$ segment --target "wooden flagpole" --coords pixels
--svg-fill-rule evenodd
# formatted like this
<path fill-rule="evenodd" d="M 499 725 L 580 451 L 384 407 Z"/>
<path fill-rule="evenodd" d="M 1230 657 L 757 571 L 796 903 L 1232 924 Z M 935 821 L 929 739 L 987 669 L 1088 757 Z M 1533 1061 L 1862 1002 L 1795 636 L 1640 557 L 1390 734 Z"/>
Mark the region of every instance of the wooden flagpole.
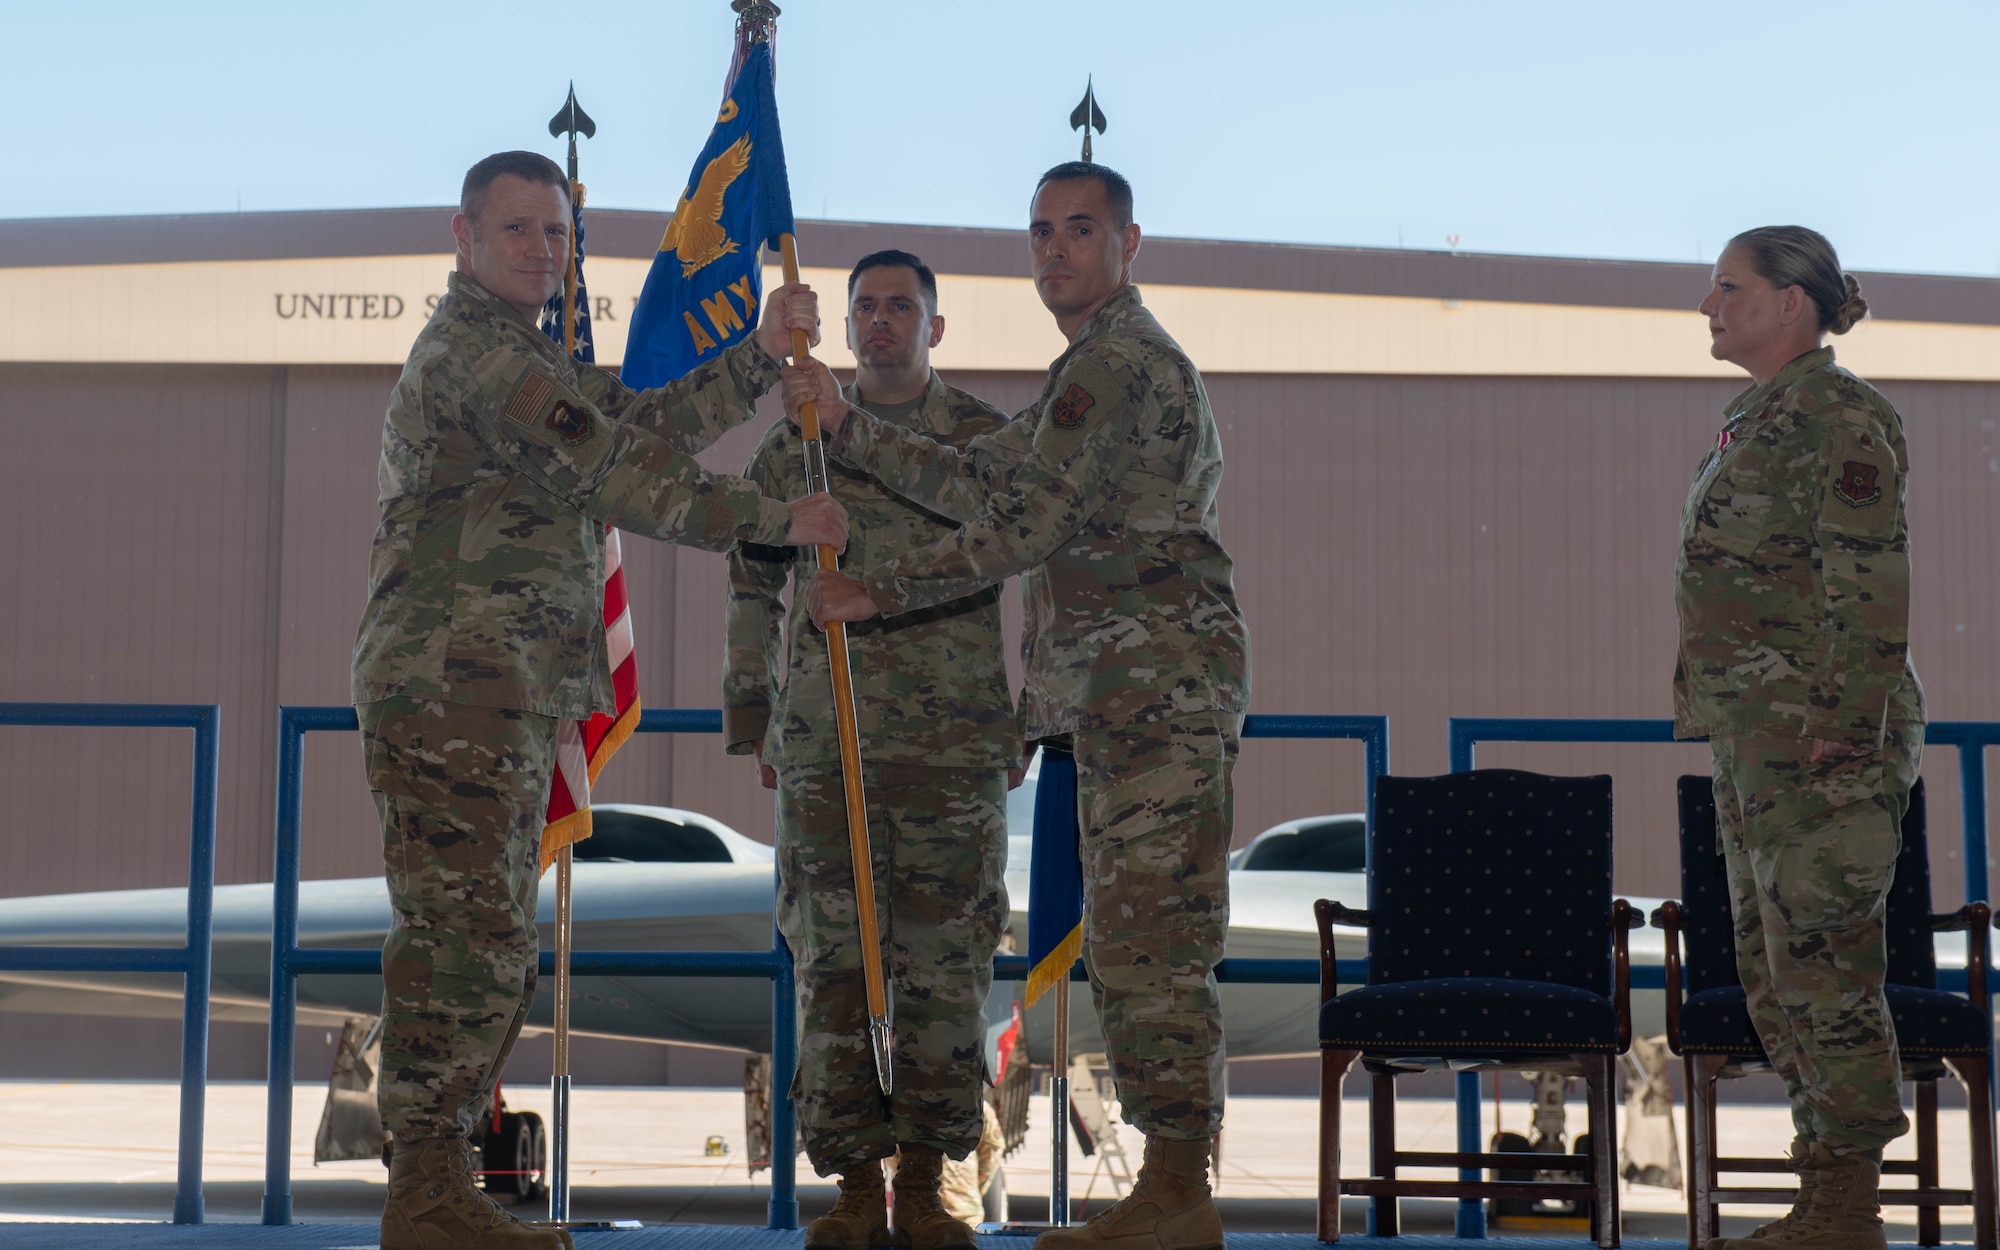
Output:
<path fill-rule="evenodd" d="M 885 991 L 856 712 L 844 623 L 831 621 L 825 626 L 844 783 L 855 899 L 861 943 L 870 1038 L 880 1087 L 885 1094 L 892 1092 L 893 1033 Z M 799 413 L 808 493 L 824 493 L 830 490 L 816 404 L 808 400 Z M 779 237 L 785 283 L 796 283 L 800 278 L 795 236 L 787 232 Z M 808 335 L 803 329 L 792 330 L 794 363 L 803 363 L 810 358 Z M 831 545 L 817 546 L 817 560 L 820 570 L 837 570 L 838 554 Z"/>

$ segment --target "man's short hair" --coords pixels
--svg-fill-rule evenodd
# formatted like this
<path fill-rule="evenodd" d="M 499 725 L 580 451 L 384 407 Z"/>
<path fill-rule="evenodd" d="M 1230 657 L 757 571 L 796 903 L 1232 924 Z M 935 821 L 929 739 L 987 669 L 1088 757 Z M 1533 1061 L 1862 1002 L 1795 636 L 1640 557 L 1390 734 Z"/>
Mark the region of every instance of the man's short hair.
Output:
<path fill-rule="evenodd" d="M 560 186 L 568 196 L 568 181 L 561 167 L 548 157 L 531 151 L 518 150 L 493 154 L 477 162 L 467 171 L 462 186 L 459 212 L 476 221 L 482 209 L 486 195 L 493 182 L 502 175 L 512 175 L 534 184 Z"/>
<path fill-rule="evenodd" d="M 1093 179 L 1099 182 L 1106 196 L 1113 219 L 1110 225 L 1119 230 L 1131 225 L 1134 219 L 1134 199 L 1132 187 L 1128 180 L 1107 166 L 1087 161 L 1070 161 L 1053 167 L 1043 174 L 1036 185 L 1030 202 L 1047 183 L 1087 179 Z"/>
<path fill-rule="evenodd" d="M 901 266 L 911 269 L 916 275 L 932 315 L 936 315 L 938 304 L 936 274 L 915 255 L 899 249 L 883 249 L 860 258 L 851 271 L 846 285 L 850 302 L 860 274 L 870 269 Z"/>

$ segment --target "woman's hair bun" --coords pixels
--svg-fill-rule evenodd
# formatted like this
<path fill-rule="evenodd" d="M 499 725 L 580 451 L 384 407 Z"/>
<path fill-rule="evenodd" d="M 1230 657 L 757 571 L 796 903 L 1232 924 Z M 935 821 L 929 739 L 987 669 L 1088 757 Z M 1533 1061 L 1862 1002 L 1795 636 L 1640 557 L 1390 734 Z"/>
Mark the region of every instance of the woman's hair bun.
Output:
<path fill-rule="evenodd" d="M 1845 298 L 1835 311 L 1825 327 L 1833 334 L 1845 334 L 1868 313 L 1868 304 L 1862 296 L 1860 282 L 1851 274 L 1844 274 Z"/>
<path fill-rule="evenodd" d="M 1832 244 L 1818 232 L 1796 225 L 1760 227 L 1740 233 L 1729 244 L 1746 250 L 1753 269 L 1776 289 L 1800 286 L 1815 307 L 1819 329 L 1842 335 L 1866 315 L 1867 305 L 1860 295 L 1860 283 L 1850 274 L 1844 273 Z"/>

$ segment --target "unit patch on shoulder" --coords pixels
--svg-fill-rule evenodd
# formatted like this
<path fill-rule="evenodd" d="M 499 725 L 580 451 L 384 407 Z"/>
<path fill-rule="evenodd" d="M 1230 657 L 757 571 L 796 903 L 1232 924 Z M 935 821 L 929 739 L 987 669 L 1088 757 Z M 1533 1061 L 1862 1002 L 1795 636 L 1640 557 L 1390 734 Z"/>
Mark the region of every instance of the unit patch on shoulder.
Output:
<path fill-rule="evenodd" d="M 566 445 L 573 446 L 590 438 L 591 427 L 588 417 L 570 406 L 567 402 L 556 402 L 546 422 L 548 428 L 557 434 Z"/>
<path fill-rule="evenodd" d="M 1083 425 L 1087 413 L 1096 403 L 1095 397 L 1079 383 L 1072 383 L 1054 405 L 1051 416 L 1054 424 L 1063 430 L 1075 430 Z"/>
<path fill-rule="evenodd" d="M 518 386 L 505 407 L 505 413 L 511 419 L 522 425 L 531 425 L 537 414 L 554 398 L 555 388 L 549 380 L 539 374 L 529 373 Z"/>
<path fill-rule="evenodd" d="M 1854 460 L 1848 460 L 1843 463 L 1842 475 L 1833 487 L 1834 495 L 1848 505 L 1859 508 L 1874 504 L 1882 498 L 1883 493 L 1878 481 L 1879 470 L 1876 465 Z"/>

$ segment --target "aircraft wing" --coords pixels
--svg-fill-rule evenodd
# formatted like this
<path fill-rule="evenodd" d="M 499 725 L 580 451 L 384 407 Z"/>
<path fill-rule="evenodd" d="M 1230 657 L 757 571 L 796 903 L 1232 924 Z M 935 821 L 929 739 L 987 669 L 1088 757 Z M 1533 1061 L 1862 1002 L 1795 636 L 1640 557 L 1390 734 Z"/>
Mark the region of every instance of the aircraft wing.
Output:
<path fill-rule="evenodd" d="M 768 863 L 585 863 L 575 865 L 574 927 L 578 949 L 757 951 L 769 949 L 774 880 Z M 761 978 L 695 979 L 585 976 L 574 980 L 573 1029 L 580 1034 L 759 1051 L 769 1048 L 772 988 Z M 184 934 L 184 890 L 159 889 L 0 899 L 0 945 L 174 945 Z M 1314 959 L 1318 954 L 1310 904 L 1325 896 L 1359 907 L 1365 902 L 1365 880 L 1359 873 L 1232 871 L 1232 911 L 1226 954 L 1241 957 Z M 177 1018 L 181 1003 L 179 977 L 157 974 L 0 972 L 0 1010 L 133 1017 Z M 215 1019 L 255 1022 L 267 1021 L 271 886 L 253 883 L 216 889 L 213 998 Z M 1227 984 L 1222 988 L 1229 1053 L 1236 1057 L 1310 1054 L 1316 1050 L 1317 986 Z M 390 914 L 385 884 L 377 877 L 302 883 L 300 941 L 309 948 L 380 947 Z M 379 977 L 310 975 L 300 979 L 299 1023 L 326 1024 L 379 1011 Z M 1072 995 L 1072 1051 L 1102 1050 L 1102 1041 L 1086 985 Z M 1663 1004 L 1658 990 L 1634 992 L 1635 1032 L 1641 1036 L 1663 1031 Z M 1052 1006 L 1048 997 L 1024 1014 L 1031 1054 L 1049 1054 Z M 1658 930 L 1642 929 L 1630 934 L 1634 965 L 1659 965 L 1664 947 Z M 1015 933 L 1026 933 L 1026 870 L 1008 873 Z M 1022 984 L 1002 981 L 993 990 L 988 1016 L 1004 1020 Z M 1343 959 L 1366 955 L 1366 933 L 1341 928 L 1336 935 Z M 539 906 L 545 946 L 554 909 L 553 876 L 544 880 Z M 550 997 L 540 994 L 529 1027 L 551 1028 Z M 1636 900 L 1648 912 L 1655 900 Z"/>

